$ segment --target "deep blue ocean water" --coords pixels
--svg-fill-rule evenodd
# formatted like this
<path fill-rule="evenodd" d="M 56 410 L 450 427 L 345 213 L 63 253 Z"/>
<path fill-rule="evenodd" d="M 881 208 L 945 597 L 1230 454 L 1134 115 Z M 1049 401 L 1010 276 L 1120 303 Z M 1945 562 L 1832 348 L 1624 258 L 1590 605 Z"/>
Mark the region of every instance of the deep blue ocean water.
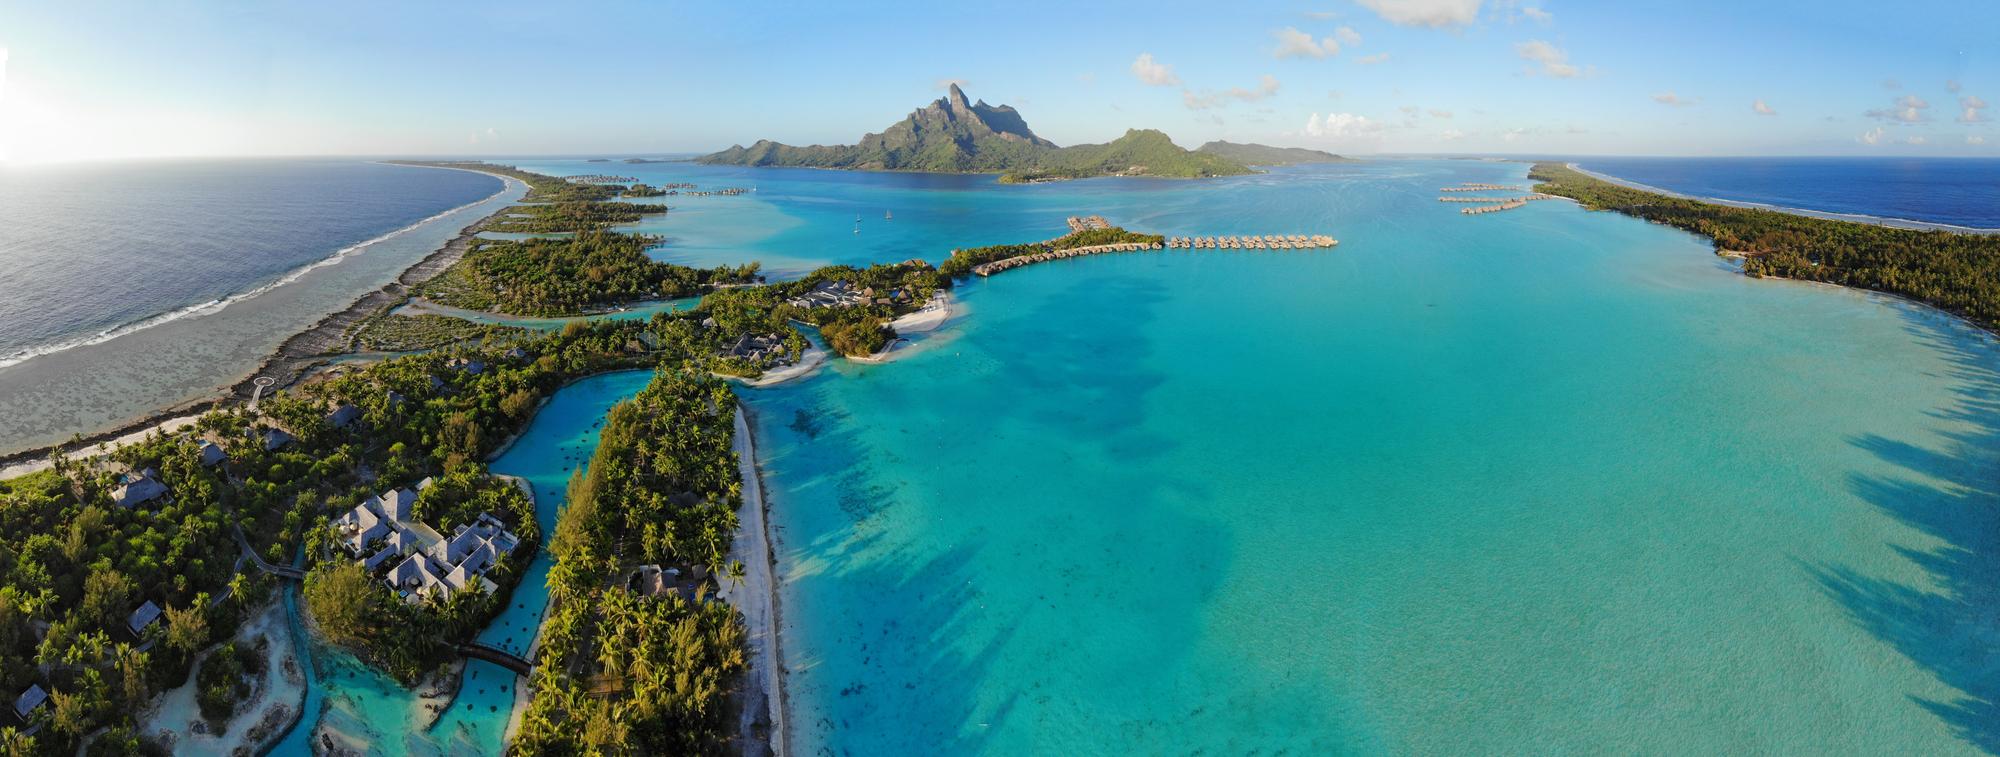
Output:
<path fill-rule="evenodd" d="M 0 364 L 256 290 L 355 245 L 496 192 L 502 183 L 493 177 L 465 172 L 390 166 L 357 160 L 288 159 L 163 161 L 22 167 L 0 170 L 0 326 Z"/>
<path fill-rule="evenodd" d="M 1685 194 L 1834 213 L 1865 215 L 1977 228 L 2000 228 L 2000 159 L 1787 157 L 1783 158 L 1591 158 L 1575 159 L 1581 167 L 1634 182 Z"/>

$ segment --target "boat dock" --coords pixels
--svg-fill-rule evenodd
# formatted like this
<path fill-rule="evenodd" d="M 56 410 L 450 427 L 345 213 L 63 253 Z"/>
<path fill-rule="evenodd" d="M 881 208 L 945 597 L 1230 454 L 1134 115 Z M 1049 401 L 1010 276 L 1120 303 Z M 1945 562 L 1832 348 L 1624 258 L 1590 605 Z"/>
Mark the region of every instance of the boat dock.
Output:
<path fill-rule="evenodd" d="M 1274 250 L 1299 250 L 1331 248 L 1338 244 L 1338 240 L 1326 235 L 1265 235 L 1261 236 L 1195 237 L 1179 237 L 1166 239 L 1163 243 L 1121 243 L 1070 248 L 1008 258 L 972 267 L 972 272 L 983 277 L 1004 271 L 1040 262 L 1109 253 L 1150 252 L 1171 249 Z"/>
<path fill-rule="evenodd" d="M 1073 216 L 1066 219 L 1069 227 L 1073 233 L 1079 233 L 1090 230 L 1098 230 L 1110 228 L 1109 222 L 1101 214 L 1084 217 Z"/>

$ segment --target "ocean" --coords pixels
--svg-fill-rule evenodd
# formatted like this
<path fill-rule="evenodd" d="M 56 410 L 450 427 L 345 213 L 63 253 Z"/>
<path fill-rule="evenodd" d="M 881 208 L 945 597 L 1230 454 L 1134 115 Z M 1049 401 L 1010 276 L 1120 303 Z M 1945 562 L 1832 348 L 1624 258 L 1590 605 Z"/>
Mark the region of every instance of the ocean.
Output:
<path fill-rule="evenodd" d="M 503 202 L 501 180 L 477 173 L 384 165 L 360 160 L 275 159 L 166 161 L 14 167 L 0 172 L 0 392 L 0 455 L 95 432 L 215 391 L 242 378 L 284 339 L 384 283 Z"/>
<path fill-rule="evenodd" d="M 1800 209 L 1984 229 L 2000 229 L 2000 159 L 1934 158 L 1828 158 L 1613 158 L 1594 157 L 1573 159 L 1581 167 L 1629 181 L 1697 197 L 1715 198 Z"/>

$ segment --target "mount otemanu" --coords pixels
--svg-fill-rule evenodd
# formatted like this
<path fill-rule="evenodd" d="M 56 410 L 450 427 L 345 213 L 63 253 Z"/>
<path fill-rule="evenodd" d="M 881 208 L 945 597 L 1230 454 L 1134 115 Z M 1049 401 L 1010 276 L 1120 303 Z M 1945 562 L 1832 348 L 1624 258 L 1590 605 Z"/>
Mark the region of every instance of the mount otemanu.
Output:
<path fill-rule="evenodd" d="M 699 163 L 756 166 L 777 166 L 962 173 L 1002 173 L 1002 182 L 1025 182 L 1105 176 L 1148 176 L 1192 178 L 1254 173 L 1239 161 L 1210 152 L 1188 151 L 1176 145 L 1162 131 L 1133 129 L 1111 143 L 1059 147 L 1033 133 L 1015 108 L 969 101 L 955 83 L 946 95 L 877 134 L 864 135 L 857 145 L 795 147 L 762 139 L 746 149 L 740 145 L 696 159 Z"/>

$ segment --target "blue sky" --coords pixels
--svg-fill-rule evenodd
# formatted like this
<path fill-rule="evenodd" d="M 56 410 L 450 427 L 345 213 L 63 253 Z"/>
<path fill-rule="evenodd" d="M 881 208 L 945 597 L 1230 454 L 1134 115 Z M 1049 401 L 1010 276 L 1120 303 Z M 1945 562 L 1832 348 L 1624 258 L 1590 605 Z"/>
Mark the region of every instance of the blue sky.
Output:
<path fill-rule="evenodd" d="M 1214 138 L 1316 147 L 1349 153 L 1462 152 L 1683 155 L 2000 155 L 2000 41 L 2000 2 L 1574 2 L 1570 0 L 1328 0 L 1321 2 L 1004 3 L 736 4 L 610 3 L 128 3 L 0 1 L 0 159 L 33 161 L 164 155 L 629 153 L 707 151 L 766 137 L 793 143 L 848 143 L 940 95 L 943 81 L 962 81 L 971 97 L 1018 106 L 1036 131 L 1061 144 L 1110 140 L 1130 127 L 1161 128 L 1187 147 Z"/>

